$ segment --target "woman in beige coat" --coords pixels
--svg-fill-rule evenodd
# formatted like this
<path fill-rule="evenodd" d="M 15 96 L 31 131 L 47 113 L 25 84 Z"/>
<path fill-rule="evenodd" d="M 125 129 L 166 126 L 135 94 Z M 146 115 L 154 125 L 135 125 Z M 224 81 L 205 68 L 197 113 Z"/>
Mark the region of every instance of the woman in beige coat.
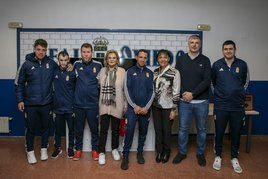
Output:
<path fill-rule="evenodd" d="M 124 69 L 118 66 L 119 62 L 119 56 L 117 51 L 113 50 L 109 50 L 106 54 L 104 61 L 105 66 L 101 69 L 99 78 L 100 90 L 99 108 L 100 120 L 100 127 L 99 150 L 99 164 L 103 166 L 106 162 L 105 157 L 105 149 L 110 121 L 111 121 L 112 139 L 112 153 L 114 160 L 120 160 L 120 155 L 118 151 L 119 141 L 119 132 L 120 120 L 122 117 L 126 108 L 126 103 L 123 90 L 125 73 Z"/>

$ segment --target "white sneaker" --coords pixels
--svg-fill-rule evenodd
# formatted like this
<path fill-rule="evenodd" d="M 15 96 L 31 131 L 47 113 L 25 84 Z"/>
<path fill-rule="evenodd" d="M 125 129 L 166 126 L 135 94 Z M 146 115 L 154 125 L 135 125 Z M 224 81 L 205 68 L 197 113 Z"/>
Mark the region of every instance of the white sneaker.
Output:
<path fill-rule="evenodd" d="M 221 168 L 221 161 L 222 161 L 221 157 L 217 156 L 216 156 L 214 160 L 213 166 L 213 170 L 214 169 L 219 171 Z"/>
<path fill-rule="evenodd" d="M 44 161 L 48 159 L 47 148 L 41 148 L 41 160 Z"/>
<path fill-rule="evenodd" d="M 99 157 L 98 161 L 99 165 L 104 165 L 106 163 L 105 154 L 104 153 L 100 153 L 99 156 Z"/>
<path fill-rule="evenodd" d="M 117 161 L 121 159 L 119 158 L 121 158 L 119 153 L 117 149 L 113 149 L 112 152 L 113 159 Z"/>
<path fill-rule="evenodd" d="M 33 164 L 37 163 L 36 157 L 35 156 L 34 151 L 30 151 L 28 152 L 27 153 L 27 159 L 29 164 Z"/>
<path fill-rule="evenodd" d="M 238 173 L 242 173 L 242 169 L 237 158 L 233 158 L 231 161 L 231 163 L 235 172 Z"/>

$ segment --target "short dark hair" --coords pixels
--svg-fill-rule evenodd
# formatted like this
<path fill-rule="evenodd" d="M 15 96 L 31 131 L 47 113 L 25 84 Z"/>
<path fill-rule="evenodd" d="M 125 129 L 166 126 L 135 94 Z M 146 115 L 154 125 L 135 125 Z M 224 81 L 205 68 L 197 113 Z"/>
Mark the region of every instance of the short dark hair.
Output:
<path fill-rule="evenodd" d="M 168 56 L 169 59 L 171 56 L 169 51 L 164 49 L 162 49 L 158 51 L 156 58 L 159 59 L 157 58 L 161 55 L 159 54 L 164 54 Z"/>
<path fill-rule="evenodd" d="M 230 40 L 227 40 L 223 43 L 222 48 L 223 49 L 225 45 L 233 45 L 233 46 L 236 51 L 236 45 L 234 41 Z"/>
<path fill-rule="evenodd" d="M 34 43 L 34 48 L 38 46 L 39 45 L 45 48 L 47 48 L 48 44 L 46 40 L 42 39 L 37 39 Z"/>
<path fill-rule="evenodd" d="M 87 43 L 83 43 L 81 46 L 81 50 L 84 46 L 84 48 L 90 48 L 92 52 L 93 50 L 93 48 L 91 44 Z"/>
<path fill-rule="evenodd" d="M 59 55 L 60 57 L 62 54 L 63 57 L 68 56 L 69 59 L 69 55 L 68 52 L 64 51 L 60 51 L 58 54 L 57 58 L 59 59 Z"/>
<path fill-rule="evenodd" d="M 141 51 L 142 52 L 143 52 L 147 54 L 148 55 L 149 55 L 148 51 L 144 49 L 142 49 L 138 50 L 138 52 L 136 54 L 137 57 Z"/>

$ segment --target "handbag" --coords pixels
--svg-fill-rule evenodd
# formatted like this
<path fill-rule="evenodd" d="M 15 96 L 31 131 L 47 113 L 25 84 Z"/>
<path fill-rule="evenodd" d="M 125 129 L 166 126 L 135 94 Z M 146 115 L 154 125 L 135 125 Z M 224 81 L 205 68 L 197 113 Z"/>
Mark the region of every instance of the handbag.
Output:
<path fill-rule="evenodd" d="M 124 137 L 126 132 L 126 122 L 127 120 L 125 116 L 123 116 L 120 120 L 119 135 L 122 137 Z"/>

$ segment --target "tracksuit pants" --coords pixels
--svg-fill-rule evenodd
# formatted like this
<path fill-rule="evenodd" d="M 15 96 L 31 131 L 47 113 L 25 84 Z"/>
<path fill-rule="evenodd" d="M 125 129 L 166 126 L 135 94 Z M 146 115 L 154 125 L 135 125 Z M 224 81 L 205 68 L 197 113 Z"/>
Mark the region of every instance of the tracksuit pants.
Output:
<path fill-rule="evenodd" d="M 33 151 L 34 149 L 34 139 L 36 134 L 40 132 L 41 138 L 41 148 L 47 148 L 48 144 L 49 133 L 52 122 L 52 107 L 51 103 L 46 105 L 30 106 L 26 106 L 25 109 L 25 117 L 26 135 L 26 139 L 27 151 Z M 41 127 L 40 131 L 36 131 L 38 126 L 40 126 Z"/>
<path fill-rule="evenodd" d="M 130 149 L 132 145 L 134 135 L 135 131 L 136 122 L 138 121 L 139 128 L 138 141 L 138 146 L 137 151 L 139 152 L 143 152 L 143 149 L 145 142 L 148 129 L 150 113 L 150 110 L 147 111 L 149 112 L 145 115 L 137 115 L 134 113 L 134 109 L 130 109 L 127 111 L 126 118 L 127 116 L 126 132 L 124 141 L 123 154 L 124 156 L 128 156 Z"/>
<path fill-rule="evenodd" d="M 74 109 L 75 113 L 75 142 L 76 150 L 82 150 L 83 144 L 83 138 L 85 125 L 85 121 L 87 120 L 91 133 L 91 140 L 92 150 L 94 150 L 98 151 L 99 135 L 99 118 L 98 113 L 99 115 L 99 110 L 98 108 L 84 109 L 80 108 L 76 108 Z"/>
<path fill-rule="evenodd" d="M 222 149 L 222 145 L 224 133 L 228 122 L 229 121 L 230 128 L 231 142 L 231 159 L 233 158 L 237 158 L 239 149 L 240 141 L 241 128 L 245 119 L 245 114 L 244 110 L 242 111 L 228 111 L 220 110 L 216 110 L 214 111 L 215 115 L 215 151 L 216 156 L 220 156 L 221 158 Z"/>
<path fill-rule="evenodd" d="M 65 121 L 67 122 L 68 130 L 68 138 L 69 143 L 68 148 L 73 149 L 74 145 L 74 122 L 73 113 L 66 113 L 62 114 L 56 114 L 55 121 L 54 120 L 55 128 L 55 139 L 54 144 L 55 148 L 57 148 L 61 147 L 61 136 L 63 129 L 63 128 L 65 125 Z"/>

